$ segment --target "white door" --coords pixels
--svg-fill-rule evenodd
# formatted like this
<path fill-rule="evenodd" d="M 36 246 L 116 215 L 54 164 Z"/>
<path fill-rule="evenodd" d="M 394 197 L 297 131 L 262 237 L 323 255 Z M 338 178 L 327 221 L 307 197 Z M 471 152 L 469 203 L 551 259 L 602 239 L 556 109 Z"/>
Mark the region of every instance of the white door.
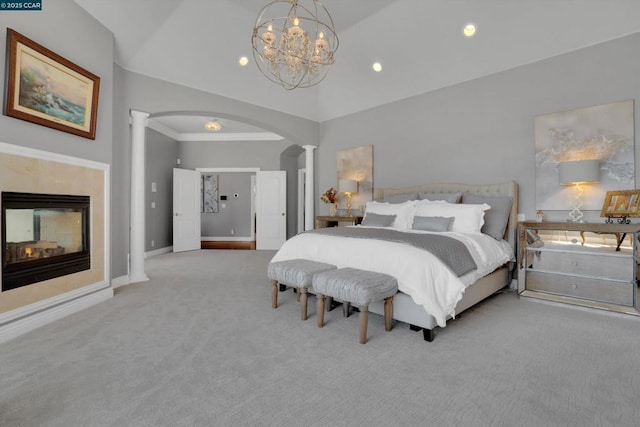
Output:
<path fill-rule="evenodd" d="M 279 249 L 286 239 L 286 225 L 287 221 L 286 212 L 286 171 L 258 171 L 256 175 L 256 249 Z"/>
<path fill-rule="evenodd" d="M 173 252 L 179 252 L 200 249 L 201 245 L 200 200 L 200 172 L 190 170 L 173 168 Z"/>

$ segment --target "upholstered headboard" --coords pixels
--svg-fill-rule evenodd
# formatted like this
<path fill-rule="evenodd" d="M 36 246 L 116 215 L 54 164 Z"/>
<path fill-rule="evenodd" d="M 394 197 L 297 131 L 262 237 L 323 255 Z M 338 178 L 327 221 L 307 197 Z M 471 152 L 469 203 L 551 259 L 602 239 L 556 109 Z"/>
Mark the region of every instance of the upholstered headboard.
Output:
<path fill-rule="evenodd" d="M 515 251 L 516 247 L 517 237 L 518 189 L 518 184 L 514 181 L 510 181 L 505 183 L 482 185 L 451 183 L 439 183 L 418 185 L 409 187 L 399 188 L 378 188 L 374 189 L 374 200 L 383 201 L 391 196 L 405 195 L 412 195 L 418 193 L 456 193 L 465 192 L 482 196 L 508 196 L 512 198 L 512 205 L 507 226 L 504 237 Z"/>

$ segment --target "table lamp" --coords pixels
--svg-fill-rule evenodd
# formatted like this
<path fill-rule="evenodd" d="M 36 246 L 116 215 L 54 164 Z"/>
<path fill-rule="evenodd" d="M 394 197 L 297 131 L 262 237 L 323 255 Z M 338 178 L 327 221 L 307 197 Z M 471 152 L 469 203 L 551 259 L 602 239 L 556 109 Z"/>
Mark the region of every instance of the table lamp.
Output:
<path fill-rule="evenodd" d="M 598 183 L 600 174 L 600 164 L 599 160 L 580 160 L 574 161 L 561 162 L 559 165 L 560 183 L 563 185 L 571 185 L 575 184 L 576 188 L 576 195 L 572 203 L 572 209 L 569 216 L 573 222 L 582 222 L 583 213 L 579 210 L 583 203 L 582 197 L 584 192 L 580 184 Z"/>
<path fill-rule="evenodd" d="M 347 216 L 352 216 L 351 209 L 351 199 L 352 195 L 357 193 L 357 181 L 353 180 L 341 179 L 338 183 L 338 191 L 346 195 L 347 197 L 346 205 L 347 213 L 346 211 Z"/>

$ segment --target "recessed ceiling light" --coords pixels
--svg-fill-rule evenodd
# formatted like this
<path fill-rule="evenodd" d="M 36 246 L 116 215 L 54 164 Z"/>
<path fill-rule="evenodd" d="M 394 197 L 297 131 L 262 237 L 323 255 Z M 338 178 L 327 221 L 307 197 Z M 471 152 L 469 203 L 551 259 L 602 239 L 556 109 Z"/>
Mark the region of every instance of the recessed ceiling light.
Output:
<path fill-rule="evenodd" d="M 244 67 L 245 66 L 248 64 L 248 58 L 243 56 L 244 57 L 239 58 L 238 62 L 240 66 Z"/>
<path fill-rule="evenodd" d="M 382 70 L 382 66 L 379 62 L 375 62 L 372 66 L 373 70 L 376 72 L 380 72 Z"/>
<path fill-rule="evenodd" d="M 221 124 L 216 121 L 210 121 L 205 124 L 205 128 L 210 131 L 215 132 L 216 132 L 220 131 L 222 127 Z"/>
<path fill-rule="evenodd" d="M 475 24 L 471 23 L 467 23 L 464 27 L 463 29 L 463 33 L 465 37 L 472 37 L 476 34 L 477 28 Z"/>

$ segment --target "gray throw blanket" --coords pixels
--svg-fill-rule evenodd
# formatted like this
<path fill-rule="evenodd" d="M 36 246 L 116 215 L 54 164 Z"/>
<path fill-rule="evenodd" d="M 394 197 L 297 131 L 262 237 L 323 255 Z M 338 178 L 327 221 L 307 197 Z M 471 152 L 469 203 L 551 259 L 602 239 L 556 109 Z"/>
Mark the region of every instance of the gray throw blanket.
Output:
<path fill-rule="evenodd" d="M 439 259 L 455 273 L 459 277 L 477 268 L 477 266 L 466 246 L 458 240 L 450 237 L 437 234 L 432 234 L 410 233 L 387 229 L 379 228 L 355 227 L 329 227 L 306 231 L 308 233 L 354 238 L 374 239 L 402 243 L 410 245 L 430 252 Z"/>

